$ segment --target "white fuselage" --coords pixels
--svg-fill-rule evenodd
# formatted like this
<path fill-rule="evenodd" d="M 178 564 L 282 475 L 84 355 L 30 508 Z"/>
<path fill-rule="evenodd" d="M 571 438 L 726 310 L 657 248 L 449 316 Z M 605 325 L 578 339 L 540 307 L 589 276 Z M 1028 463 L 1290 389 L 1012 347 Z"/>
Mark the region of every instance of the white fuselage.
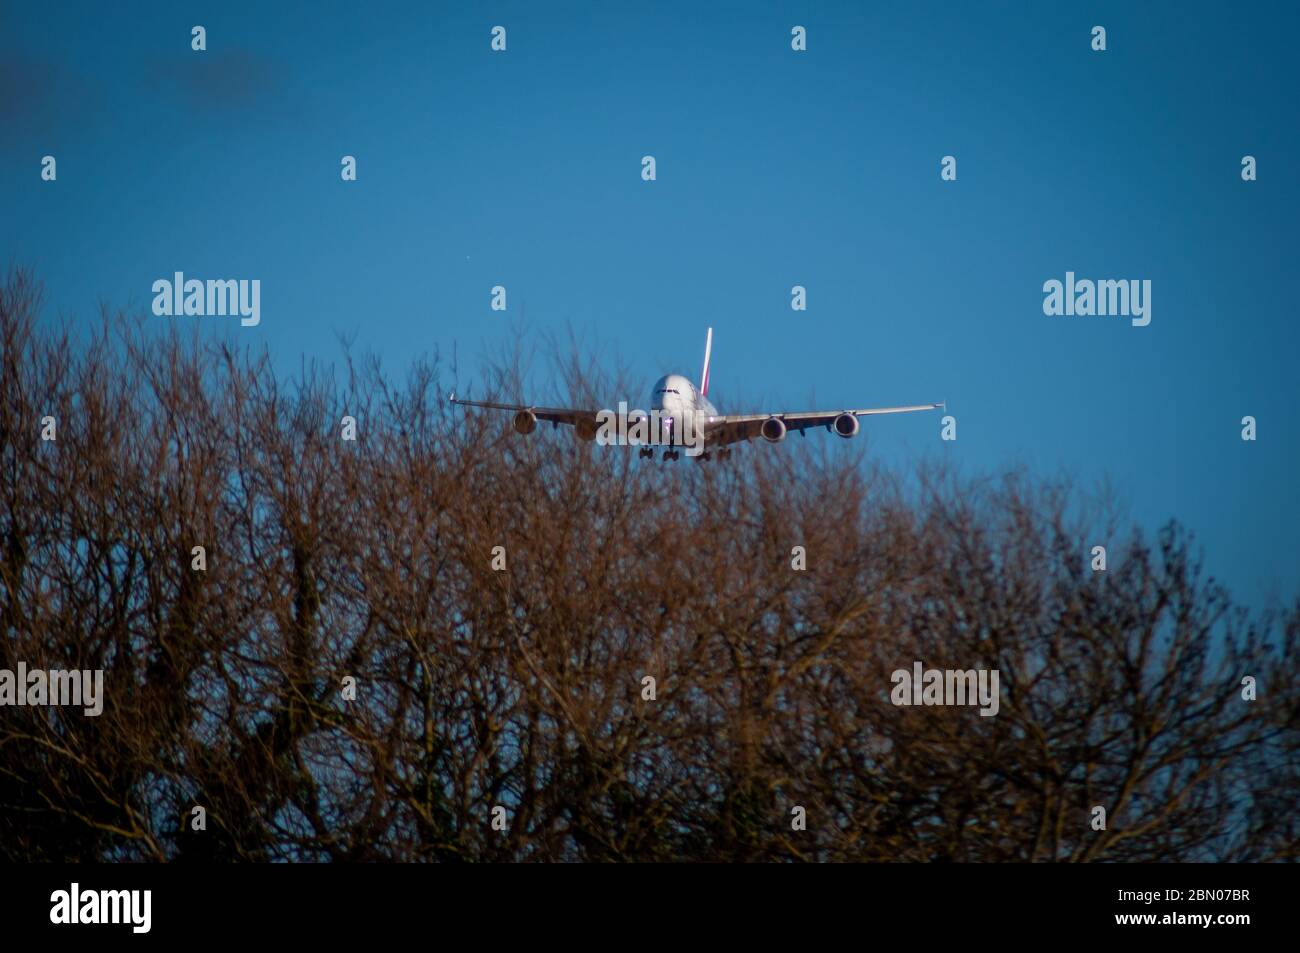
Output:
<path fill-rule="evenodd" d="M 696 387 L 687 377 L 677 374 L 669 374 L 657 381 L 652 391 L 651 409 L 659 411 L 666 425 L 670 419 L 672 428 L 680 432 L 688 432 L 681 428 L 696 427 L 702 432 L 710 419 L 718 416 L 717 410 L 706 397 L 699 393 Z"/>

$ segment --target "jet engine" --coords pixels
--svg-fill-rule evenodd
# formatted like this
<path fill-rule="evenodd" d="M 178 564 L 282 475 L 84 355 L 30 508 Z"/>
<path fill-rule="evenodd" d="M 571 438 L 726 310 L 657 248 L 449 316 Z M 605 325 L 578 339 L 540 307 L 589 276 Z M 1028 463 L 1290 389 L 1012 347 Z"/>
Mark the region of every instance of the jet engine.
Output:
<path fill-rule="evenodd" d="M 583 441 L 591 441 L 595 439 L 597 432 L 597 423 L 593 420 L 579 418 L 575 424 L 574 431 L 577 438 Z"/>
<path fill-rule="evenodd" d="M 842 438 L 850 438 L 856 436 L 860 429 L 859 419 L 855 414 L 843 413 L 834 418 L 832 425 L 833 432 Z"/>
<path fill-rule="evenodd" d="M 531 433 L 536 429 L 537 423 L 537 418 L 534 413 L 528 410 L 520 410 L 515 415 L 513 421 L 514 428 L 518 433 L 526 435 Z"/>
<path fill-rule="evenodd" d="M 779 442 L 785 439 L 787 432 L 787 428 L 783 420 L 777 417 L 772 417 L 763 422 L 760 431 L 763 438 L 770 442 Z"/>

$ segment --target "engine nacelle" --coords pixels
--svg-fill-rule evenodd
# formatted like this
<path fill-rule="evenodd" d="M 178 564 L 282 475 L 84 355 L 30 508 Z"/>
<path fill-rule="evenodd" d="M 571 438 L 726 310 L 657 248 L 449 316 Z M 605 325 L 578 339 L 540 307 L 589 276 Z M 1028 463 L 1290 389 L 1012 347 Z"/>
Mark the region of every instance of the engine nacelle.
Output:
<path fill-rule="evenodd" d="M 772 417 L 763 422 L 760 431 L 763 438 L 770 442 L 780 442 L 784 440 L 787 434 L 787 427 L 782 419 L 776 417 Z"/>
<path fill-rule="evenodd" d="M 535 414 L 528 410 L 519 410 L 513 418 L 513 427 L 518 433 L 526 435 L 532 433 L 536 428 L 538 420 Z"/>
<path fill-rule="evenodd" d="M 860 422 L 856 415 L 847 413 L 843 413 L 834 418 L 832 425 L 833 432 L 842 438 L 850 438 L 856 436 L 860 429 Z"/>
<path fill-rule="evenodd" d="M 594 420 L 580 419 L 575 423 L 574 430 L 575 434 L 578 439 L 584 441 L 590 441 L 594 440 L 597 434 L 598 426 Z"/>

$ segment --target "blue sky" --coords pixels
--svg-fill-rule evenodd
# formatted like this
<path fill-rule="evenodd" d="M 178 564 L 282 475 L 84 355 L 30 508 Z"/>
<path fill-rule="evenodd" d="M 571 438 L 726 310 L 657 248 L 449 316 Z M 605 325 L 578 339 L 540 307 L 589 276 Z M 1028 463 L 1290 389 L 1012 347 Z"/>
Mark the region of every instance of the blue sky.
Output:
<path fill-rule="evenodd" d="M 261 279 L 262 324 L 203 318 L 206 332 L 264 344 L 289 369 L 304 355 L 337 358 L 341 333 L 398 367 L 415 352 L 458 347 L 463 368 L 501 350 L 525 314 L 535 337 L 570 326 L 650 383 L 668 369 L 698 374 L 705 327 L 716 327 L 712 395 L 724 411 L 949 401 L 959 440 L 942 445 L 937 416 L 912 415 L 867 422 L 873 453 L 900 464 L 922 452 L 955 456 L 973 473 L 1022 464 L 1048 476 L 1066 469 L 1089 482 L 1108 475 L 1131 515 L 1150 528 L 1176 516 L 1197 533 L 1211 570 L 1249 602 L 1293 595 L 1300 579 L 1296 390 L 1297 115 L 1294 5 L 797 3 L 95 4 L 6 1 L 0 20 L 0 262 L 31 264 L 46 283 L 49 312 L 91 320 L 101 300 L 147 309 L 156 277 Z M 1151 279 L 1152 324 L 1136 329 L 1126 319 L 1045 317 L 1042 284 L 1070 270 L 1081 277 Z M 506 315 L 488 310 L 494 284 L 509 289 Z M 340 181 L 342 155 L 357 156 L 358 182 Z M 939 181 L 941 156 L 957 157 L 958 181 Z M 40 181 L 40 158 L 57 156 L 58 181 Z M 792 25 L 808 28 L 808 52 L 790 50 Z M 190 51 L 192 25 L 206 26 L 208 52 Z M 808 288 L 808 311 L 790 310 L 792 285 Z M 1240 160 L 1257 156 L 1259 181 L 1242 182 Z M 1239 439 L 1244 414 L 1258 418 L 1259 440 Z M 492 53 L 489 31 L 505 25 L 509 50 Z M 642 182 L 640 158 L 656 156 L 658 181 Z M 1092 25 L 1107 27 L 1107 51 L 1090 50 Z"/>

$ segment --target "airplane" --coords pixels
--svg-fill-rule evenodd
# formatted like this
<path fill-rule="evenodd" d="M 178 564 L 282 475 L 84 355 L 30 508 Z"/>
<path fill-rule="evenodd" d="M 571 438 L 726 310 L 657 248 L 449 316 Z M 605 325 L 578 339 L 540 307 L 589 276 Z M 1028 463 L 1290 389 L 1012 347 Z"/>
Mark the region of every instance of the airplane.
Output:
<path fill-rule="evenodd" d="M 859 418 L 865 416 L 945 409 L 945 402 L 881 408 L 764 413 L 741 415 L 722 415 L 708 399 L 713 328 L 709 327 L 699 388 L 680 373 L 662 376 L 653 386 L 650 415 L 634 412 L 625 416 L 627 426 L 643 420 L 658 424 L 658 443 L 670 445 L 663 453 L 663 460 L 678 460 L 681 452 L 673 448 L 675 430 L 679 447 L 692 432 L 703 437 L 695 458 L 706 461 L 715 448 L 720 457 L 730 456 L 730 445 L 760 437 L 770 443 L 781 443 L 791 429 L 806 437 L 806 429 L 820 427 L 843 438 L 854 438 L 860 430 Z M 533 433 L 539 421 L 573 426 L 579 440 L 594 441 L 600 428 L 614 416 L 611 411 L 544 407 L 458 399 L 452 391 L 448 401 L 456 405 L 514 412 L 513 428 L 522 435 Z M 654 457 L 654 446 L 640 446 L 640 457 Z"/>

